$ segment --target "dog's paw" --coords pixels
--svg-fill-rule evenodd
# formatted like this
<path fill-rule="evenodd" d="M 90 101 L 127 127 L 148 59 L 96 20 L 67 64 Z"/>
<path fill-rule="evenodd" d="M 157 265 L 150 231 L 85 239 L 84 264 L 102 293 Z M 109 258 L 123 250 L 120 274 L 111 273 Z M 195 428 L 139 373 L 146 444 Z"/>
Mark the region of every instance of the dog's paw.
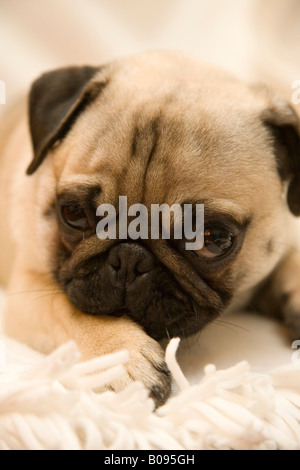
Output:
<path fill-rule="evenodd" d="M 120 391 L 133 382 L 136 381 L 142 382 L 149 392 L 149 396 L 154 400 L 156 407 L 160 406 L 165 403 L 171 392 L 171 375 L 166 365 L 164 358 L 164 352 L 158 342 L 148 336 L 141 327 L 126 316 L 118 317 L 83 315 L 80 313 L 80 319 L 77 337 L 75 338 L 81 354 L 82 361 L 87 361 L 103 355 L 111 354 L 125 349 L 129 354 L 129 362 L 123 365 L 125 371 L 119 378 L 112 381 L 100 390 L 95 390 L 99 392 L 106 390 L 111 390 Z"/>
<path fill-rule="evenodd" d="M 125 365 L 126 373 L 118 380 L 113 381 L 109 386 L 116 391 L 119 391 L 134 381 L 141 381 L 149 391 L 149 395 L 154 401 L 156 407 L 163 405 L 169 396 L 171 391 L 171 375 L 165 362 L 163 350 L 157 342 L 144 334 L 141 341 L 137 341 L 137 338 L 126 345 L 128 351 L 130 356 L 129 364 Z"/>

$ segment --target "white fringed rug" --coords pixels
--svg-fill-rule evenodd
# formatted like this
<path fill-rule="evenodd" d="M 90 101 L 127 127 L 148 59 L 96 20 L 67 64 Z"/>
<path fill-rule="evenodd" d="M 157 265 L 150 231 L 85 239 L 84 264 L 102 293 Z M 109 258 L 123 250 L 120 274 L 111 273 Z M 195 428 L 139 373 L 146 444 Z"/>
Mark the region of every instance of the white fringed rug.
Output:
<path fill-rule="evenodd" d="M 253 372 L 247 362 L 242 362 L 227 369 L 217 371 L 213 365 L 206 365 L 203 378 L 196 384 L 190 386 L 174 358 L 179 340 L 174 339 L 169 343 L 166 353 L 166 359 L 179 390 L 168 400 L 167 404 L 154 412 L 152 400 L 147 397 L 147 392 L 140 383 L 134 383 L 121 393 L 107 392 L 96 394 L 93 390 L 122 374 L 122 366 L 128 359 L 127 352 L 121 352 L 84 363 L 79 363 L 79 354 L 75 344 L 71 342 L 64 345 L 47 357 L 34 352 L 28 348 L 4 337 L 0 337 L 2 348 L 2 364 L 0 368 L 0 449 L 55 450 L 65 449 L 138 450 L 183 450 L 218 449 L 300 449 L 300 366 L 291 364 L 272 373 L 264 374 Z M 4 349 L 10 360 L 5 360 Z"/>

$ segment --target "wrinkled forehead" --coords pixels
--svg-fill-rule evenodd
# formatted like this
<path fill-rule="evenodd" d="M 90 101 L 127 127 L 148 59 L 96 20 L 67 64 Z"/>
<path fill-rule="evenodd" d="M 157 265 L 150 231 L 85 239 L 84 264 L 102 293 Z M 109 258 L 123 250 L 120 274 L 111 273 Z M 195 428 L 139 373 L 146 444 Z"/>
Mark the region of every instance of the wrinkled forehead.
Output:
<path fill-rule="evenodd" d="M 198 200 L 200 194 L 205 198 L 226 198 L 237 201 L 241 195 L 245 203 L 244 188 L 266 187 L 268 177 L 271 182 L 276 174 L 274 159 L 267 138 L 267 133 L 250 107 L 236 99 L 232 101 L 231 84 L 227 93 L 215 86 L 202 91 L 196 85 L 177 88 L 173 86 L 157 90 L 155 95 L 144 87 L 139 90 L 132 89 L 129 85 L 121 90 L 112 82 L 101 96 L 80 117 L 59 149 L 55 162 L 59 184 L 66 185 L 76 180 L 98 182 L 109 200 L 115 193 L 134 196 L 135 202 L 179 204 L 187 200 Z"/>

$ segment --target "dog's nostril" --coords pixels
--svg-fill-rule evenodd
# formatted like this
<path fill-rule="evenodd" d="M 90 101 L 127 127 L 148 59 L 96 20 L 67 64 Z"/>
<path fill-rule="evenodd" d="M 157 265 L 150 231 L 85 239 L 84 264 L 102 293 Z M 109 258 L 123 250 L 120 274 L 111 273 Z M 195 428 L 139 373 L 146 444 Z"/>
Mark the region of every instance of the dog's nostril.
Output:
<path fill-rule="evenodd" d="M 119 256 L 117 255 L 119 254 L 110 253 L 109 256 L 108 261 L 111 267 L 112 266 L 115 270 L 119 270 L 121 266 L 121 261 Z"/>
<path fill-rule="evenodd" d="M 153 255 L 140 245 L 123 243 L 125 244 L 119 244 L 113 247 L 108 255 L 107 262 L 111 269 L 108 271 L 112 282 L 125 285 L 130 285 L 136 280 L 141 278 L 143 275 L 148 273 L 153 270 L 155 263 Z"/>
<path fill-rule="evenodd" d="M 153 269 L 154 265 L 155 264 L 151 261 L 153 260 L 144 259 L 136 264 L 135 269 L 136 276 L 137 275 L 141 275 L 149 272 Z"/>

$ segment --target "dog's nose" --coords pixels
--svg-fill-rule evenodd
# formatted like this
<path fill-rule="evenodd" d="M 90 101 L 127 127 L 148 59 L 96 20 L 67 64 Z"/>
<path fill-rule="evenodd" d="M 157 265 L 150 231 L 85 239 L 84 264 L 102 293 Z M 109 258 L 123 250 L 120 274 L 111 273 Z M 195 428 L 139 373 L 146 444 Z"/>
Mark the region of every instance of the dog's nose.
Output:
<path fill-rule="evenodd" d="M 114 283 L 123 286 L 132 284 L 134 281 L 151 272 L 155 264 L 154 256 L 143 246 L 133 243 L 121 243 L 112 247 L 108 255 L 108 263 L 111 269 L 112 279 Z"/>

